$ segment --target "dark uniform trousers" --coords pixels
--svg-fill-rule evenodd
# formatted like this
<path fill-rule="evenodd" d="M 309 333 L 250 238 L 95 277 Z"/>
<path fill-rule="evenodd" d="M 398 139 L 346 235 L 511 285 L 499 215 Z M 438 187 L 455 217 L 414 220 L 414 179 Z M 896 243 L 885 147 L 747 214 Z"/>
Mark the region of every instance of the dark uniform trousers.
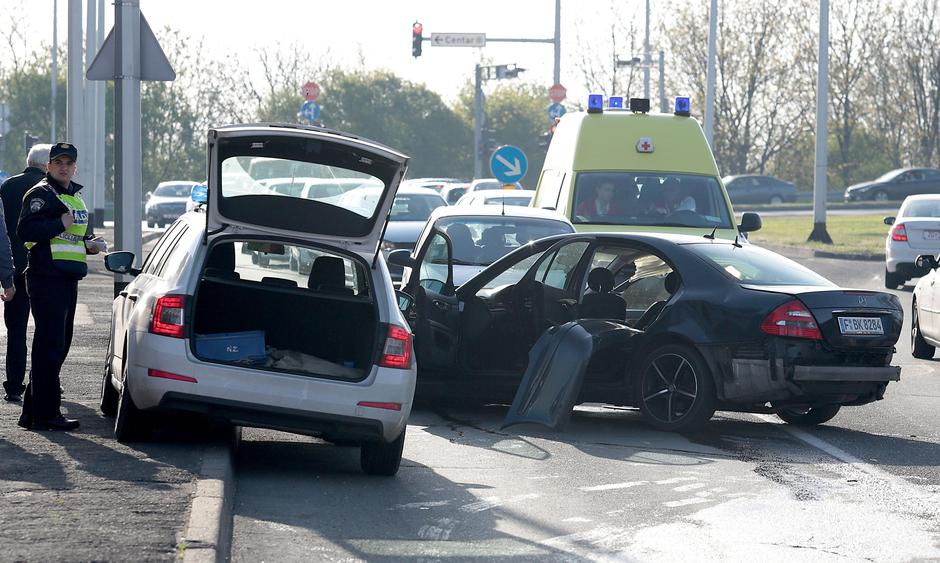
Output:
<path fill-rule="evenodd" d="M 6 392 L 12 394 L 22 394 L 24 390 L 24 384 L 27 361 L 27 328 L 30 309 L 30 301 L 27 292 L 25 274 L 14 274 L 14 286 L 16 291 L 13 299 L 4 304 L 4 322 L 7 329 L 7 348 L 5 364 L 6 379 L 4 386 Z"/>
<path fill-rule="evenodd" d="M 66 277 L 34 275 L 27 274 L 26 283 L 35 323 L 30 380 L 26 390 L 21 421 L 49 420 L 60 415 L 61 397 L 59 373 L 70 348 L 77 297 L 78 280 Z"/>

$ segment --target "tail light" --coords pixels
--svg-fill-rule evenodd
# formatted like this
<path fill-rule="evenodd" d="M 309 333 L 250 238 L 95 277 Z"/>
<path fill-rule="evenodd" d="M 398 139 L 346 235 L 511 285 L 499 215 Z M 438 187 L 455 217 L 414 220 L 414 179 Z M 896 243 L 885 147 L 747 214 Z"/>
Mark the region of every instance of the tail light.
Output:
<path fill-rule="evenodd" d="M 151 333 L 177 338 L 185 338 L 184 311 L 185 296 L 181 295 L 166 295 L 157 299 L 154 305 L 150 329 Z"/>
<path fill-rule="evenodd" d="M 890 233 L 891 235 L 891 239 L 895 241 L 907 241 L 908 239 L 905 226 L 902 222 L 894 225 L 891 229 Z"/>
<path fill-rule="evenodd" d="M 822 340 L 822 336 L 817 323 L 811 312 L 799 300 L 793 300 L 774 309 L 761 323 L 761 330 L 767 334 L 779 336 Z"/>
<path fill-rule="evenodd" d="M 411 353 L 412 347 L 411 334 L 404 329 L 396 325 L 389 325 L 387 336 L 381 356 L 378 365 L 382 367 L 401 369 L 407 369 L 411 367 Z"/>
<path fill-rule="evenodd" d="M 186 376 L 163 371 L 154 369 L 148 369 L 148 376 L 152 377 L 188 382 L 193 383 L 197 383 L 197 379 L 190 376 Z"/>

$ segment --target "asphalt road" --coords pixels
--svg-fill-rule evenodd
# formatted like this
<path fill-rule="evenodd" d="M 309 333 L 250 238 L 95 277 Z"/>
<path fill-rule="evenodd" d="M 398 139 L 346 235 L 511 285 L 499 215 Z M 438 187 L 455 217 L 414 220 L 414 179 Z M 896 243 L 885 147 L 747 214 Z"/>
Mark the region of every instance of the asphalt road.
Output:
<path fill-rule="evenodd" d="M 936 361 L 913 360 L 905 331 L 895 361 L 902 366 L 902 381 L 890 386 L 884 402 L 845 409 L 826 426 L 804 431 L 782 424 L 774 417 L 720 412 L 695 439 L 650 430 L 634 410 L 591 405 L 578 407 L 566 432 L 556 433 L 526 426 L 499 430 L 505 408 L 417 410 L 411 418 L 401 472 L 393 479 L 368 478 L 359 472 L 357 448 L 339 448 L 308 438 L 260 430 L 245 431 L 237 459 L 232 560 L 448 560 L 634 560 L 899 561 L 940 559 L 940 435 L 936 423 L 940 394 L 933 382 L 940 374 Z M 881 290 L 881 263 L 811 258 L 808 254 L 795 258 L 842 285 Z M 906 308 L 910 307 L 910 287 L 898 292 Z"/>

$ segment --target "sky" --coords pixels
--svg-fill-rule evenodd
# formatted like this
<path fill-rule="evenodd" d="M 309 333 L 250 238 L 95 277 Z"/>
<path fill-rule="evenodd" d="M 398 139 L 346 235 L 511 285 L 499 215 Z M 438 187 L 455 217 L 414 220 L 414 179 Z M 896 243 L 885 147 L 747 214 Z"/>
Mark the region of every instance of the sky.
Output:
<path fill-rule="evenodd" d="M 475 63 L 515 64 L 528 70 L 521 76 L 526 81 L 545 85 L 546 91 L 552 83 L 553 49 L 551 44 L 488 43 L 485 48 L 433 47 L 425 40 L 421 58 L 411 57 L 411 25 L 416 21 L 423 23 L 424 35 L 453 32 L 484 33 L 490 38 L 552 38 L 554 31 L 554 0 L 476 0 L 472 3 L 449 0 L 355 0 L 351 1 L 293 0 L 140 0 L 141 9 L 154 31 L 168 25 L 194 38 L 204 38 L 212 56 L 251 58 L 252 49 L 297 43 L 308 48 L 312 56 L 321 56 L 328 51 L 341 64 L 356 65 L 363 59 L 367 68 L 386 68 L 413 82 L 422 83 L 452 102 L 463 85 L 472 78 Z M 611 9 L 625 19 L 642 18 L 643 0 L 600 1 L 592 2 L 561 0 L 562 82 L 569 90 L 569 101 L 576 97 L 587 99 L 579 75 L 569 70 L 579 55 L 575 35 L 602 37 L 608 34 Z M 24 26 L 48 42 L 51 38 L 53 0 L 0 0 L 0 14 L 8 9 L 24 9 Z M 60 42 L 65 42 L 68 0 L 58 0 Z M 111 29 L 114 10 L 112 0 L 105 1 L 106 28 Z"/>

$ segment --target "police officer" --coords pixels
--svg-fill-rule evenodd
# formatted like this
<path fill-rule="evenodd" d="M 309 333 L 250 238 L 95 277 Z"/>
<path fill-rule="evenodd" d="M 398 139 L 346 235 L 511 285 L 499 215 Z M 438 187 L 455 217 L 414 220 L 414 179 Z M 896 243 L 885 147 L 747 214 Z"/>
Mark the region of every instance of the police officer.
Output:
<path fill-rule="evenodd" d="M 7 340 L 4 391 L 4 399 L 11 402 L 20 401 L 25 388 L 24 384 L 27 361 L 27 329 L 30 307 L 29 300 L 25 285 L 26 251 L 16 234 L 17 224 L 20 216 L 23 199 L 27 191 L 43 179 L 46 173 L 51 144 L 36 144 L 29 150 L 26 160 L 26 168 L 22 173 L 7 179 L 0 187 L 6 230 L 10 241 L 15 269 L 14 281 L 15 293 L 13 299 L 7 302 L 3 309 L 4 322 L 7 330 Z"/>
<path fill-rule="evenodd" d="M 92 235 L 86 207 L 78 193 L 82 186 L 71 181 L 76 170 L 77 148 L 69 143 L 57 143 L 51 147 L 47 175 L 24 196 L 17 232 L 28 251 L 28 265 L 26 271 L 26 286 L 30 298 L 35 325 L 30 380 L 26 390 L 22 412 L 18 425 L 36 430 L 73 430 L 79 427 L 79 421 L 65 418 L 61 413 L 60 370 L 70 347 L 77 296 L 77 282 L 87 274 L 86 254 L 95 254 L 106 249 L 104 241 Z"/>

